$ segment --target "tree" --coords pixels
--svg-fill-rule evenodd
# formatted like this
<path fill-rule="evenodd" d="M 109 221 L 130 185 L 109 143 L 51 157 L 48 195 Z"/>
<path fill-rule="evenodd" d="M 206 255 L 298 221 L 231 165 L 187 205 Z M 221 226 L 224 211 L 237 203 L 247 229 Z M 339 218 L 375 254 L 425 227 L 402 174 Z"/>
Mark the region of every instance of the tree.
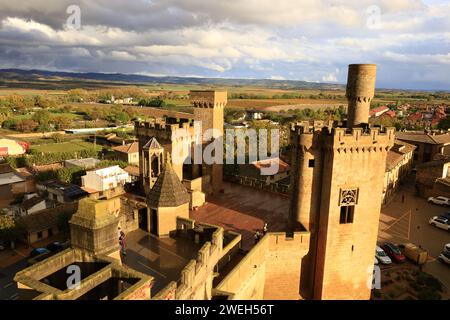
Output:
<path fill-rule="evenodd" d="M 50 122 L 52 118 L 50 112 L 46 110 L 39 110 L 33 115 L 32 120 L 36 121 L 39 125 L 48 125 Z"/>
<path fill-rule="evenodd" d="M 24 119 L 16 124 L 16 129 L 23 132 L 31 132 L 35 130 L 38 126 L 39 125 L 36 121 L 29 119 Z"/>
<path fill-rule="evenodd" d="M 11 242 L 11 246 L 14 247 L 14 241 L 18 238 L 19 238 L 22 232 L 22 229 L 20 225 L 16 224 L 16 222 L 13 217 L 9 216 L 10 215 L 1 214 L 0 217 L 0 240 L 9 241 Z"/>
<path fill-rule="evenodd" d="M 119 122 L 121 124 L 126 124 L 128 123 L 130 118 L 129 117 L 127 113 L 123 112 L 120 112 L 116 114 L 115 117 L 116 122 Z"/>
<path fill-rule="evenodd" d="M 63 142 L 65 139 L 64 135 L 59 133 L 56 133 L 51 136 L 51 137 L 54 142 L 57 143 Z"/>
<path fill-rule="evenodd" d="M 54 124 L 56 129 L 59 130 L 63 130 L 71 127 L 72 125 L 72 121 L 69 117 L 65 116 L 58 116 L 53 119 Z"/>
<path fill-rule="evenodd" d="M 438 125 L 438 129 L 444 130 L 448 130 L 450 127 L 450 117 L 448 117 L 446 118 L 441 120 Z"/>
<path fill-rule="evenodd" d="M 12 130 L 16 129 L 17 121 L 13 119 L 9 119 L 7 120 L 6 120 L 2 123 L 2 127 L 6 129 L 12 129 Z"/>

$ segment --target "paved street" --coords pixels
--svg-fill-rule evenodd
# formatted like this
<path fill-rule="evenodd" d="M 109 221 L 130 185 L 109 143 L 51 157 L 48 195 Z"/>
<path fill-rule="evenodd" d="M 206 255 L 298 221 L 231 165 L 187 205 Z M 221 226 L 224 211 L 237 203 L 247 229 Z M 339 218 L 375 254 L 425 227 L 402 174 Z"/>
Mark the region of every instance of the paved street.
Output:
<path fill-rule="evenodd" d="M 15 274 L 19 271 L 25 268 L 27 263 L 26 259 L 23 259 L 18 262 L 6 268 L 0 268 L 0 300 L 16 300 L 20 297 L 18 295 L 17 284 L 13 280 Z"/>
<path fill-rule="evenodd" d="M 445 244 L 450 243 L 450 232 L 439 229 L 431 226 L 428 222 L 431 217 L 450 211 L 450 208 L 446 208 L 441 206 L 430 204 L 424 199 L 414 195 L 414 190 L 413 183 L 408 182 L 407 185 L 401 187 L 394 198 L 386 207 L 381 210 L 379 238 L 379 242 L 390 241 L 396 244 L 410 242 L 420 246 L 428 252 L 430 260 L 425 266 L 423 270 L 435 276 L 450 290 L 450 267 L 443 264 L 436 260 L 437 257 L 441 252 Z"/>

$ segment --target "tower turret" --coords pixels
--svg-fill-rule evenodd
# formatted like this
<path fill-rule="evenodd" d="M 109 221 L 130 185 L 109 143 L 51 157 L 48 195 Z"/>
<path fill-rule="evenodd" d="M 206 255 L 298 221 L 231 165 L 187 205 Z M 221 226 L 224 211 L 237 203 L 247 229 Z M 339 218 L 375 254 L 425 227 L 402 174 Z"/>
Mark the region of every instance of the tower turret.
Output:
<path fill-rule="evenodd" d="M 368 124 L 369 116 L 370 104 L 374 96 L 376 76 L 376 64 L 351 64 L 349 66 L 346 92 L 346 96 L 348 100 L 348 122 L 347 124 L 348 128 L 359 127 Z"/>
<path fill-rule="evenodd" d="M 227 103 L 227 91 L 217 91 L 212 90 L 208 91 L 190 91 L 190 97 L 191 103 L 194 108 L 194 115 L 195 121 L 200 121 L 202 128 L 203 144 L 207 144 L 213 139 L 205 139 L 205 134 L 207 130 L 212 129 L 214 130 L 210 136 L 210 138 L 220 139 L 223 140 L 224 124 L 224 109 Z M 205 171 L 211 178 L 212 191 L 216 193 L 222 189 L 223 175 L 223 164 L 214 164 L 206 166 Z"/>

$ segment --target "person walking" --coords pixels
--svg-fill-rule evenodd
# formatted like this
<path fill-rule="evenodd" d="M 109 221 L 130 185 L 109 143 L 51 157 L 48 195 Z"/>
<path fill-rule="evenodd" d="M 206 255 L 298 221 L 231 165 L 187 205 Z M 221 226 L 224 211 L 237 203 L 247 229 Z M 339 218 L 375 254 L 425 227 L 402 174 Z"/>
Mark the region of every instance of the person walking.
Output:
<path fill-rule="evenodd" d="M 126 255 L 126 248 L 125 233 L 122 231 L 118 232 L 120 233 L 119 240 L 119 244 L 121 249 L 121 253 L 122 255 Z"/>
<path fill-rule="evenodd" d="M 258 231 L 256 231 L 254 235 L 254 243 L 257 244 L 259 242 L 260 238 L 260 232 Z"/>
<path fill-rule="evenodd" d="M 263 229 L 263 233 L 265 236 L 268 231 L 268 225 L 269 224 L 265 223 Z"/>

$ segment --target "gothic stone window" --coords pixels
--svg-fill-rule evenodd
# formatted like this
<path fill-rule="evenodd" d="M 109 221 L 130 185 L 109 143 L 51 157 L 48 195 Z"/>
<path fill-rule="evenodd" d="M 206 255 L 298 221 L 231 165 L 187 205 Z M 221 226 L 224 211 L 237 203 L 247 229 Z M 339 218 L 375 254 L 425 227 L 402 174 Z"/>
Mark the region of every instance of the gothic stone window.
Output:
<path fill-rule="evenodd" d="M 340 224 L 353 223 L 354 213 L 355 207 L 357 203 L 358 199 L 358 188 L 352 189 L 341 189 L 339 202 L 340 208 Z"/>

